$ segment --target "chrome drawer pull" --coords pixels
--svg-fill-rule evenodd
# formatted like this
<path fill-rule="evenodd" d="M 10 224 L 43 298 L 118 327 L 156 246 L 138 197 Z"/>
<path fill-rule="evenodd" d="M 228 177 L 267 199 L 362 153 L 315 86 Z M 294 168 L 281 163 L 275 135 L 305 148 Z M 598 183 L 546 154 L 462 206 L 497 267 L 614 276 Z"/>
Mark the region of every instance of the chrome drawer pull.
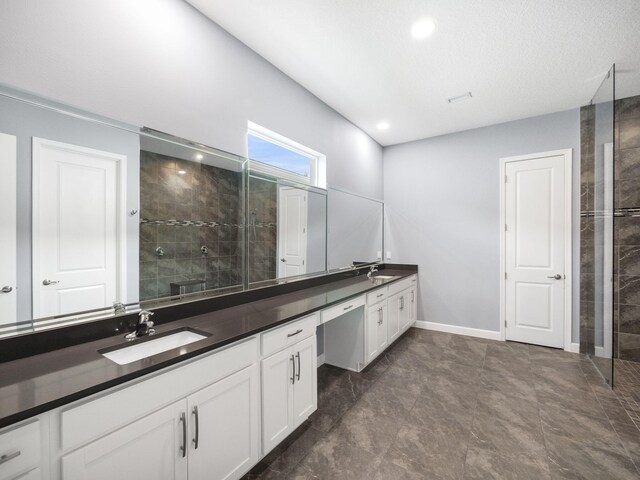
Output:
<path fill-rule="evenodd" d="M 182 446 L 180 446 L 180 451 L 182 454 L 182 458 L 185 458 L 187 453 L 187 443 L 186 418 L 186 414 L 183 412 L 180 417 L 179 422 L 183 423 L 182 424 Z"/>
<path fill-rule="evenodd" d="M 303 329 L 300 329 L 296 331 L 296 332 L 288 334 L 287 337 L 291 337 L 297 335 L 302 332 L 303 332 Z"/>
<path fill-rule="evenodd" d="M 379 295 L 378 293 L 377 298 L 379 298 L 385 295 L 382 293 L 380 294 Z"/>
<path fill-rule="evenodd" d="M 349 307 L 344 307 L 343 310 L 345 311 L 350 309 L 354 306 L 352 305 L 347 306 Z"/>
<path fill-rule="evenodd" d="M 194 449 L 198 449 L 199 443 L 199 418 L 198 407 L 194 406 L 191 414 L 195 416 L 195 437 L 191 440 L 194 444 Z"/>
<path fill-rule="evenodd" d="M 21 451 L 19 450 L 17 451 L 0 456 L 0 464 L 6 463 L 7 462 L 21 455 Z"/>

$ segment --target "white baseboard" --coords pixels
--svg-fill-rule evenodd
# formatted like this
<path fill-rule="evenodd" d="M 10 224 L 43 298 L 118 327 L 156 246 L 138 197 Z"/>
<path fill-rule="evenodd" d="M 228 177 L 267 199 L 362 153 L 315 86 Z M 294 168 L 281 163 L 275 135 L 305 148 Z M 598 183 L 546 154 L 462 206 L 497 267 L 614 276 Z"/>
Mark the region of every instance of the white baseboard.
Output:
<path fill-rule="evenodd" d="M 495 331 L 450 325 L 424 321 L 416 321 L 413 327 L 421 329 L 431 330 L 448 333 L 471 336 L 500 341 L 501 340 L 501 334 L 499 331 Z"/>
<path fill-rule="evenodd" d="M 323 353 L 317 356 L 317 367 L 319 367 L 325 364 L 325 354 Z"/>

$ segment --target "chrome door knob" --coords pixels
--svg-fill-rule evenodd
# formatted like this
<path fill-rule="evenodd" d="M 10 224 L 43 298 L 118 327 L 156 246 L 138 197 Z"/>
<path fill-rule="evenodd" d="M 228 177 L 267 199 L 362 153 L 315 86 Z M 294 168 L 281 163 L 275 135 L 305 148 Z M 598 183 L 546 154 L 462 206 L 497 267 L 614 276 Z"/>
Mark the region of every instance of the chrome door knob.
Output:
<path fill-rule="evenodd" d="M 10 286 L 4 286 L 0 291 L 2 293 L 8 293 L 12 292 L 13 288 Z"/>
<path fill-rule="evenodd" d="M 555 275 L 546 277 L 548 278 L 557 280 L 561 280 L 562 279 L 562 275 L 561 274 L 557 274 Z"/>
<path fill-rule="evenodd" d="M 286 259 L 285 258 L 281 258 L 280 261 L 282 262 L 286 262 Z"/>
<path fill-rule="evenodd" d="M 46 279 L 44 280 L 43 280 L 42 284 L 46 286 L 53 285 L 60 283 L 60 281 L 53 281 Z"/>

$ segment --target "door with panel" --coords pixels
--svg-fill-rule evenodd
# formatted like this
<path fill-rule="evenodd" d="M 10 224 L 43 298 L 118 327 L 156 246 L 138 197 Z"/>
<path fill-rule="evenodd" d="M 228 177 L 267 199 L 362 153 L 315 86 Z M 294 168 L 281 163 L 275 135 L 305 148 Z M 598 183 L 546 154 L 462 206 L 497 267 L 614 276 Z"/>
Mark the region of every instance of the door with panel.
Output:
<path fill-rule="evenodd" d="M 126 156 L 33 137 L 33 152 L 32 226 L 33 234 L 33 317 L 40 318 L 113 306 L 116 301 L 127 302 L 123 295 L 125 278 L 124 265 L 126 237 L 124 225 L 124 173 Z"/>
<path fill-rule="evenodd" d="M 316 337 L 312 336 L 295 344 L 293 348 L 295 374 L 293 386 L 293 428 L 295 429 L 307 419 L 317 408 L 317 368 Z"/>
<path fill-rule="evenodd" d="M 506 162 L 505 205 L 505 283 L 506 339 L 553 347 L 564 347 L 565 302 L 565 238 L 568 227 L 565 223 L 565 155 L 557 154 Z"/>
<path fill-rule="evenodd" d="M 16 257 L 17 244 L 16 231 L 16 183 L 17 141 L 15 136 L 0 133 L 0 168 L 2 172 L 0 176 L 0 249 L 0 302 L 0 337 L 4 334 L 10 334 L 16 332 L 16 302 L 17 298 L 16 291 L 17 270 Z"/>
<path fill-rule="evenodd" d="M 289 187 L 280 187 L 278 199 L 278 278 L 306 274 L 307 240 L 307 191 Z"/>
<path fill-rule="evenodd" d="M 400 335 L 400 320 L 401 308 L 400 310 L 402 293 L 400 292 L 388 298 L 387 332 L 389 345 Z"/>
<path fill-rule="evenodd" d="M 295 358 L 290 348 L 284 350 L 271 355 L 261 361 L 263 406 L 262 427 L 262 443 L 263 455 L 269 452 L 293 431 L 293 421 L 291 415 L 293 399 L 291 395 L 290 385 L 294 383 L 294 368 Z"/>
<path fill-rule="evenodd" d="M 415 285 L 409 289 L 409 326 L 413 325 L 417 319 L 417 289 Z"/>
<path fill-rule="evenodd" d="M 76 450 L 62 457 L 62 477 L 66 480 L 138 480 L 143 479 L 166 480 L 186 480 L 188 475 L 187 449 L 186 400 L 181 400 Z"/>
<path fill-rule="evenodd" d="M 187 397 L 189 416 L 189 445 L 188 466 L 189 480 L 231 480 L 241 478 L 260 458 L 260 400 L 259 367 L 256 363 Z"/>
<path fill-rule="evenodd" d="M 402 292 L 401 292 L 399 308 L 399 330 L 401 334 L 408 329 L 410 324 L 410 313 L 411 309 L 410 300 L 410 290 L 408 289 Z"/>
<path fill-rule="evenodd" d="M 372 306 L 367 309 L 367 362 L 370 362 L 378 356 L 386 347 L 388 342 L 387 311 L 387 302 L 381 302 Z"/>

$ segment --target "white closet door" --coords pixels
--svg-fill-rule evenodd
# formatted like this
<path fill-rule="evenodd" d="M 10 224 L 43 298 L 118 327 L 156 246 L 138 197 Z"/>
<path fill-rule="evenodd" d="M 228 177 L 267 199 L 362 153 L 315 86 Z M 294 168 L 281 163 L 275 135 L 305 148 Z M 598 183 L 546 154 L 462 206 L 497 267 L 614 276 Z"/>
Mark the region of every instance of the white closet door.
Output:
<path fill-rule="evenodd" d="M 556 155 L 506 163 L 507 180 L 505 193 L 506 223 L 506 301 L 507 339 L 552 347 L 564 347 L 564 322 L 569 320 L 564 318 L 565 258 L 564 242 L 566 233 L 564 219 L 565 203 L 564 155 Z"/>
<path fill-rule="evenodd" d="M 118 294 L 121 256 L 125 250 L 119 247 L 124 234 L 120 225 L 123 205 L 120 181 L 126 157 L 120 155 L 42 139 L 33 138 L 33 307 L 34 319 L 112 306 L 114 301 L 124 301 Z"/>
<path fill-rule="evenodd" d="M 4 333 L 8 334 L 14 331 L 16 319 L 16 192 L 16 137 L 14 136 L 0 133 L 0 169 L 2 173 L 0 177 L 0 303 L 0 336 Z"/>

